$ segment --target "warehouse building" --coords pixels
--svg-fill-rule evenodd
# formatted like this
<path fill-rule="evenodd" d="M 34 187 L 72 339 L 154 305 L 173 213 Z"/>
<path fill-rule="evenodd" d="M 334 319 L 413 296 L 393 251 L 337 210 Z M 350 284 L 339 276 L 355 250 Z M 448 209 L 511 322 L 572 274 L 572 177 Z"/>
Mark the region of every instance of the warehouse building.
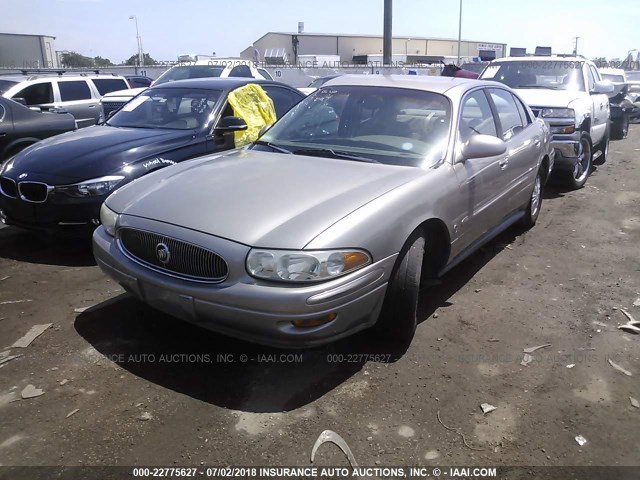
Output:
<path fill-rule="evenodd" d="M 276 64 L 299 64 L 301 59 L 313 57 L 322 58 L 332 58 L 342 63 L 367 63 L 367 59 L 382 58 L 383 40 L 382 35 L 362 35 L 315 33 L 268 32 L 257 40 L 249 47 L 241 52 L 241 57 Z M 394 37 L 392 42 L 393 60 L 413 63 L 442 58 L 447 62 L 458 57 L 458 40 L 423 37 Z M 506 53 L 506 44 L 493 42 L 462 40 L 460 54 L 464 58 L 480 57 L 486 60 L 504 57 Z"/>
<path fill-rule="evenodd" d="M 55 37 L 46 35 L 15 34 L 7 33 L 0 33 L 0 68 L 20 69 L 45 68 L 60 68 L 54 44 Z"/>

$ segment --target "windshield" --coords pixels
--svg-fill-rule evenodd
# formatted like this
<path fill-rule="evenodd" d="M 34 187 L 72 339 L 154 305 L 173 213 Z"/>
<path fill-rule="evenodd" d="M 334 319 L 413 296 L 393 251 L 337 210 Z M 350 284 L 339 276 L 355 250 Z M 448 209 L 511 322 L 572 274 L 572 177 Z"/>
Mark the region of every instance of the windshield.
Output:
<path fill-rule="evenodd" d="M 18 83 L 18 82 L 0 79 L 0 94 L 4 93 L 9 89 Z"/>
<path fill-rule="evenodd" d="M 497 81 L 514 88 L 545 88 L 558 90 L 585 91 L 584 81 L 580 62 L 562 61 L 529 61 L 493 62 L 487 66 L 479 78 Z"/>
<path fill-rule="evenodd" d="M 208 124 L 213 109 L 221 94 L 220 91 L 212 90 L 167 88 L 163 89 L 154 88 L 146 91 L 134 98 L 120 109 L 107 123 L 112 126 L 119 127 L 176 129 L 181 130 L 198 129 Z"/>
<path fill-rule="evenodd" d="M 601 74 L 602 78 L 606 80 L 610 80 L 611 82 L 618 83 L 624 83 L 624 78 L 622 75 L 606 74 Z"/>
<path fill-rule="evenodd" d="M 192 65 L 188 66 L 174 66 L 162 74 L 154 83 L 155 86 L 166 82 L 180 80 L 196 78 L 219 77 L 225 69 L 225 65 Z"/>
<path fill-rule="evenodd" d="M 324 87 L 305 99 L 282 118 L 260 140 L 262 145 L 269 144 L 295 153 L 310 154 L 317 152 L 328 152 L 330 157 L 427 168 L 437 164 L 444 156 L 450 128 L 451 112 L 450 101 L 443 95 L 419 90 L 366 86 L 338 86 L 334 87 Z"/>

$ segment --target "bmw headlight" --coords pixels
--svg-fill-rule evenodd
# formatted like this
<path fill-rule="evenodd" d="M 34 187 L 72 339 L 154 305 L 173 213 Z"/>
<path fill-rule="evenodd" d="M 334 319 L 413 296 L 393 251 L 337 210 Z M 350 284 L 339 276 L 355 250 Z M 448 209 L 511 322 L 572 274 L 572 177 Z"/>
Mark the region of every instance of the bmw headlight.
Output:
<path fill-rule="evenodd" d="M 11 170 L 13 166 L 14 157 L 11 157 L 10 159 L 0 165 L 0 174 L 3 174 Z"/>
<path fill-rule="evenodd" d="M 248 273 L 255 277 L 270 280 L 297 282 L 309 282 L 333 279 L 354 271 L 371 263 L 371 257 L 366 252 L 358 250 L 299 251 L 270 250 L 252 249 L 247 257 L 246 266 Z"/>
<path fill-rule="evenodd" d="M 100 220 L 102 225 L 107 233 L 111 236 L 115 236 L 115 230 L 118 214 L 105 205 L 107 203 L 103 203 L 100 210 Z"/>
<path fill-rule="evenodd" d="M 124 180 L 125 176 L 106 176 L 99 178 L 88 180 L 74 184 L 60 186 L 56 187 L 56 191 L 64 193 L 70 196 L 80 198 L 106 195 L 114 189 Z"/>
<path fill-rule="evenodd" d="M 540 115 L 544 118 L 566 118 L 575 119 L 575 113 L 574 109 L 568 108 L 543 108 Z"/>

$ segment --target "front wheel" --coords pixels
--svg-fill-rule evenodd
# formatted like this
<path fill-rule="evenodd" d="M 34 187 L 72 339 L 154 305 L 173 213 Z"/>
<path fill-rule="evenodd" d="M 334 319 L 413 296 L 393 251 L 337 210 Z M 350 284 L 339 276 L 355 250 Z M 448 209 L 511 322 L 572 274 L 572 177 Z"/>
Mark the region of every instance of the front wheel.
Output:
<path fill-rule="evenodd" d="M 566 178 L 568 186 L 572 189 L 579 189 L 584 186 L 592 170 L 592 145 L 590 136 L 586 133 L 583 133 L 580 139 L 577 150 L 577 157 L 576 162 L 572 171 L 568 173 Z"/>
<path fill-rule="evenodd" d="M 536 223 L 540 212 L 542 201 L 542 193 L 543 189 L 542 184 L 542 167 L 538 171 L 534 181 L 534 185 L 530 199 L 526 209 L 525 215 L 521 222 L 524 228 L 528 229 L 533 227 Z"/>
<path fill-rule="evenodd" d="M 414 234 L 408 241 L 400 254 L 388 285 L 382 311 L 376 325 L 376 332 L 382 339 L 395 341 L 405 344 L 409 344 L 415 333 L 417 325 L 417 310 L 420 282 L 425 246 L 425 238 L 420 234 Z"/>

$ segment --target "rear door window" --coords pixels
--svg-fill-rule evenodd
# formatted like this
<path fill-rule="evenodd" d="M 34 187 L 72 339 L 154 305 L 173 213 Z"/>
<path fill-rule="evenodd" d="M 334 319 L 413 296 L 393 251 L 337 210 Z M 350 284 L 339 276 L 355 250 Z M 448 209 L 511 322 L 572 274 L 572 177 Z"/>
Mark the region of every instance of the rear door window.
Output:
<path fill-rule="evenodd" d="M 90 99 L 92 98 L 91 92 L 89 86 L 85 80 L 81 80 L 79 81 L 59 81 L 58 84 L 60 91 L 61 101 L 74 101 Z"/>
<path fill-rule="evenodd" d="M 123 79 L 115 78 L 97 78 L 91 80 L 96 87 L 98 91 L 101 96 L 114 91 L 123 90 L 128 88 L 127 82 Z"/>
<path fill-rule="evenodd" d="M 42 83 L 33 84 L 24 88 L 13 96 L 13 98 L 23 98 L 28 106 L 52 103 L 54 102 L 52 84 L 51 82 L 40 82 Z"/>

